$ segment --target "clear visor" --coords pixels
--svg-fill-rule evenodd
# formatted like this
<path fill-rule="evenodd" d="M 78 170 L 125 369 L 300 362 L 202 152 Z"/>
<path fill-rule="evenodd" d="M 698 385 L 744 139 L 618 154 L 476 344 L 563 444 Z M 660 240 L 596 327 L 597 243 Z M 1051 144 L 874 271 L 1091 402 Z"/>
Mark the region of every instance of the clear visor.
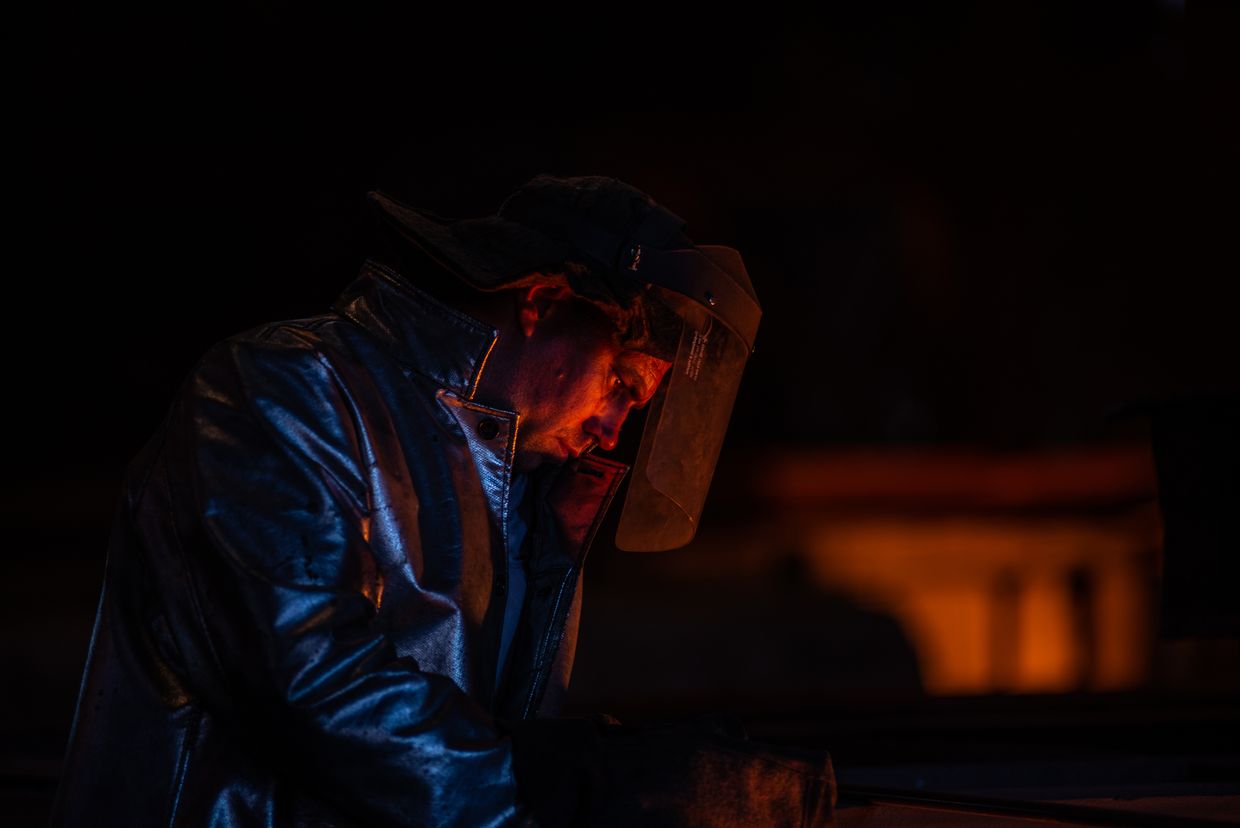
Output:
<path fill-rule="evenodd" d="M 694 538 L 749 352 L 744 342 L 710 312 L 693 302 L 674 302 L 683 324 L 678 350 L 664 383 L 651 401 L 649 413 L 632 472 L 616 538 L 616 546 L 626 551 L 663 551 L 683 546 Z"/>

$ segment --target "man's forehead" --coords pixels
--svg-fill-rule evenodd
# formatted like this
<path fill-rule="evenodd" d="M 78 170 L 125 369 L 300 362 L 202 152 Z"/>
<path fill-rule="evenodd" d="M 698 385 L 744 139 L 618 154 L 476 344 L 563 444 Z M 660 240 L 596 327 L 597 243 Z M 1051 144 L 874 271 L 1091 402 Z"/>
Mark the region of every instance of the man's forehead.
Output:
<path fill-rule="evenodd" d="M 625 349 L 620 351 L 616 358 L 617 365 L 630 375 L 628 379 L 634 386 L 635 393 L 644 400 L 653 395 L 660 381 L 672 363 L 642 351 L 633 349 Z"/>
<path fill-rule="evenodd" d="M 660 374 L 672 363 L 647 352 L 635 349 L 621 349 L 615 359 L 620 362 L 632 367 Z"/>

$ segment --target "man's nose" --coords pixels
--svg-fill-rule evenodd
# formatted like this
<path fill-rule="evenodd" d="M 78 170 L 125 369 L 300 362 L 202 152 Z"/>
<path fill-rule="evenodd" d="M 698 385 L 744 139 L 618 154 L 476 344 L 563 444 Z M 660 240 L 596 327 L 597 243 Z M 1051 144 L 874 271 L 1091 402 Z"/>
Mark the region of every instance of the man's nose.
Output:
<path fill-rule="evenodd" d="M 587 419 L 583 426 L 586 433 L 595 439 L 600 449 L 607 451 L 614 450 L 618 442 L 619 433 L 632 404 L 625 404 L 613 406 Z"/>

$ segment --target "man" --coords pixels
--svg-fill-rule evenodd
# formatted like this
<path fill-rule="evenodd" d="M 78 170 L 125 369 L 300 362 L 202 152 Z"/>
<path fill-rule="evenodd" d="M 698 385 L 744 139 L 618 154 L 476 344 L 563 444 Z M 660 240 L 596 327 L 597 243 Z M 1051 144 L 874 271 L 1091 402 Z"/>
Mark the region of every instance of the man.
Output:
<path fill-rule="evenodd" d="M 590 452 L 615 448 L 621 426 L 634 409 L 651 406 L 617 540 L 630 549 L 672 549 L 692 537 L 760 311 L 736 251 L 692 244 L 681 221 L 641 192 L 611 178 L 538 176 L 507 199 L 495 217 L 449 222 L 372 193 L 389 242 L 324 315 L 263 326 L 216 344 L 188 377 L 161 428 L 130 466 L 111 544 L 106 578 L 54 819 L 57 824 L 384 825 L 694 824 L 713 807 L 738 818 L 801 823 L 803 813 L 829 819 L 834 788 L 825 754 L 765 753 L 736 735 L 704 727 L 626 728 L 614 722 L 555 720 L 572 667 L 586 550 L 628 467 Z"/>

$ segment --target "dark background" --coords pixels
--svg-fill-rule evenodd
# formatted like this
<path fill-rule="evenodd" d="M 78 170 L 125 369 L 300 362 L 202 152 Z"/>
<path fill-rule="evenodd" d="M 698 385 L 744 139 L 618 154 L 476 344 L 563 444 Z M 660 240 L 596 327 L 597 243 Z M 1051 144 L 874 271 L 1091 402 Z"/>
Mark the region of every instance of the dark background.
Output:
<path fill-rule="evenodd" d="M 581 17 L 531 18 L 525 9 L 395 17 L 308 11 L 281 3 L 206 6 L 174 12 L 63 11 L 16 22 L 6 35 L 6 231 L 8 439 L 4 470 L 3 702 L 6 766 L 20 778 L 52 779 L 68 727 L 102 569 L 110 513 L 124 465 L 156 425 L 182 377 L 209 343 L 262 321 L 322 312 L 355 273 L 364 251 L 365 191 L 376 187 L 447 216 L 483 216 L 534 173 L 613 175 L 640 188 L 687 220 L 693 239 L 741 249 L 766 312 L 728 436 L 728 446 L 967 446 L 1006 451 L 1140 437 L 1141 419 L 1107 419 L 1126 405 L 1194 391 L 1236 389 L 1233 106 L 1228 43 L 1235 15 L 1171 2 L 1047 3 L 1019 2 L 840 6 L 796 13 L 755 8 L 690 20 L 622 5 L 576 11 Z M 615 571 L 614 551 L 600 551 L 599 572 Z"/>
<path fill-rule="evenodd" d="M 176 382 L 210 341 L 269 318 L 320 312 L 357 268 L 366 189 L 379 187 L 448 216 L 482 215 L 535 172 L 614 175 L 652 194 L 687 220 L 693 237 L 742 249 L 766 310 L 762 331 L 730 438 L 740 441 L 1035 444 L 1092 439 L 1109 407 L 1151 395 L 1232 382 L 1227 269 L 1186 236 L 1213 187 L 1223 208 L 1231 160 L 1209 150 L 1228 136 L 1199 122 L 1226 116 L 1222 98 L 1206 109 L 1191 106 L 1183 12 L 1171 3 L 1059 4 L 1019 2 L 938 8 L 856 6 L 786 16 L 749 14 L 659 25 L 631 11 L 531 33 L 523 20 L 368 20 L 266 6 L 129 20 L 65 15 L 10 73 L 21 105 L 10 125 L 24 151 L 9 157 L 17 182 L 8 249 L 23 325 L 48 317 L 29 354 L 8 367 L 47 401 L 17 455 L 24 469 L 59 470 L 66 463 L 100 472 L 124 462 L 156 422 Z"/>

